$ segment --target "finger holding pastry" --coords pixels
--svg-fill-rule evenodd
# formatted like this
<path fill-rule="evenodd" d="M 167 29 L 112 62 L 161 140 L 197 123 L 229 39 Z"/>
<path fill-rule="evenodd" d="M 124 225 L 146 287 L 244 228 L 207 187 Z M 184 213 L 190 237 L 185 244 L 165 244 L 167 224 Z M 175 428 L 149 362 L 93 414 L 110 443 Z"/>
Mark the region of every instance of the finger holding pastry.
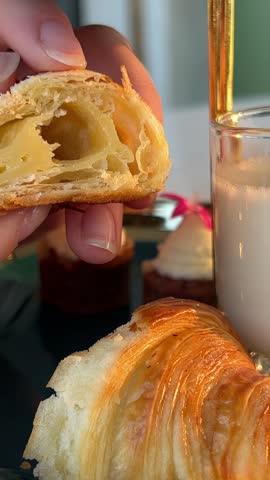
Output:
<path fill-rule="evenodd" d="M 48 206 L 25 209 L 21 209 L 8 214 L 3 213 L 0 217 L 0 229 L 1 233 L 0 250 L 0 259 L 4 259 L 17 247 L 19 242 L 28 236 L 35 229 L 39 226 L 48 215 L 50 209 Z M 6 52 L 0 52 L 0 92 L 4 93 L 15 81 L 20 60 L 20 56 L 14 52 Z"/>
<path fill-rule="evenodd" d="M 117 82 L 122 81 L 121 86 L 105 75 L 86 70 L 72 70 L 72 66 L 67 61 L 69 71 L 35 75 L 19 83 L 0 99 L 0 207 L 3 212 L 19 209 L 22 217 L 25 209 L 45 205 L 48 213 L 52 204 L 77 203 L 91 204 L 78 219 L 78 212 L 70 210 L 66 216 L 68 242 L 76 254 L 86 261 L 101 263 L 111 260 L 117 253 L 122 225 L 122 206 L 108 205 L 112 202 L 119 204 L 127 202 L 140 207 L 148 204 L 146 197 L 162 189 L 169 170 L 168 150 L 163 129 L 156 117 L 162 118 L 160 101 L 149 75 L 130 49 L 125 39 L 109 27 L 85 27 L 77 32 L 89 66 L 94 65 L 97 70 L 108 72 Z M 0 243 L 0 258 L 4 258 L 25 235 L 20 233 L 20 221 L 15 212 L 7 223 L 12 227 L 1 252 Z M 46 7 L 39 1 L 42 8 L 34 18 L 43 24 L 53 4 L 49 1 Z M 44 207 L 37 223 L 28 222 L 30 235 L 44 219 Z M 46 69 L 46 61 L 42 66 L 33 64 L 35 55 L 32 51 L 28 61 L 31 69 Z M 25 43 L 30 39 L 29 33 L 22 37 L 21 53 L 25 61 Z M 10 40 L 5 28 L 2 36 L 5 44 Z M 56 8 L 55 13 L 61 16 L 60 23 L 68 25 Z M 101 220 L 108 217 L 108 211 L 112 221 L 107 223 Z M 79 50 L 76 46 L 74 55 L 78 60 Z M 51 69 L 59 70 L 57 60 Z M 19 78 L 24 67 L 21 63 L 18 73 Z M 23 13 L 26 17 L 31 10 L 26 8 Z M 154 112 L 147 106 L 144 99 L 150 104 Z M 76 236 L 73 230 L 79 226 Z M 133 84 L 143 98 L 134 90 Z M 52 38 L 58 38 L 56 33 Z"/>
<path fill-rule="evenodd" d="M 0 43 L 20 55 L 24 64 L 34 72 L 49 71 L 54 71 L 85 68 L 86 62 L 81 46 L 74 33 L 71 25 L 67 17 L 61 9 L 57 6 L 53 0 L 7 0 L 0 0 L 0 8 L 1 12 L 0 23 Z"/>
<path fill-rule="evenodd" d="M 71 25 L 61 10 L 51 1 L 12 0 L 8 2 L 0 0 L 1 15 L 0 20 L 0 92 L 4 94 L 12 85 L 16 79 L 20 79 L 23 71 L 25 76 L 32 72 L 51 70 L 66 70 L 70 68 L 83 68 L 86 62 L 79 42 L 73 33 Z M 1 233 L 0 244 L 0 260 L 4 260 L 17 247 L 19 242 L 36 230 L 46 217 L 50 210 L 49 206 L 33 207 L 34 208 L 14 210 L 11 214 L 2 210 L 0 217 L 0 229 Z M 46 47 L 46 29 L 50 40 L 53 39 L 53 49 Z M 56 60 L 56 52 L 60 53 Z M 62 37 L 65 29 L 66 35 Z M 54 52 L 53 57 L 49 54 Z M 63 50 L 63 39 L 65 44 Z M 10 49 L 15 51 L 5 51 Z M 50 22 L 53 17 L 53 23 Z"/>

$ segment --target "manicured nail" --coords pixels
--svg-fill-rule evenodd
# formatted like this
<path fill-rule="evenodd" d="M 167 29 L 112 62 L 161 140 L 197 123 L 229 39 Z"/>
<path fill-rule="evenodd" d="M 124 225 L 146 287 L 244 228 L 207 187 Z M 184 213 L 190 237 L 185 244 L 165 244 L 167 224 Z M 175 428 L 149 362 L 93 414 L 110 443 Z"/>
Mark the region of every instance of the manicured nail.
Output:
<path fill-rule="evenodd" d="M 115 254 L 118 252 L 116 227 L 114 217 L 111 210 L 108 206 L 103 205 L 96 205 L 90 207 L 91 215 L 89 211 L 83 215 L 82 222 L 82 238 L 85 243 L 89 246 L 97 247 Z"/>
<path fill-rule="evenodd" d="M 40 38 L 41 46 L 48 56 L 57 61 L 68 66 L 84 68 L 86 67 L 86 61 L 83 52 L 79 43 L 73 32 L 69 26 L 62 22 L 59 22 L 55 20 L 48 20 L 41 25 L 40 30 Z"/>
<path fill-rule="evenodd" d="M 6 81 L 16 70 L 18 66 L 20 61 L 20 55 L 14 52 L 1 52 L 0 55 L 0 81 L 1 83 Z"/>

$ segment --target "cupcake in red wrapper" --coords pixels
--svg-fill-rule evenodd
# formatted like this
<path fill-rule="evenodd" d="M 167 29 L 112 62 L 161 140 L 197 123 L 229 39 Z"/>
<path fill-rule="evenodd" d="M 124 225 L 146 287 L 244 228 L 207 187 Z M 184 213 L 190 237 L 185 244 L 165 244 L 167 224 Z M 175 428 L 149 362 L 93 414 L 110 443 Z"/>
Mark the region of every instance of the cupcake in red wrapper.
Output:
<path fill-rule="evenodd" d="M 163 243 L 158 246 L 158 254 L 155 259 L 144 262 L 143 266 L 144 284 L 144 301 L 147 302 L 161 298 L 170 296 L 194 300 L 212 305 L 216 305 L 216 296 L 213 269 L 213 253 L 211 219 L 209 213 L 202 207 L 196 204 L 180 198 L 178 207 L 176 209 L 176 214 L 184 215 L 183 221 L 177 230 L 169 234 Z"/>
<path fill-rule="evenodd" d="M 134 242 L 122 231 L 122 245 L 118 256 L 112 261 L 103 265 L 91 265 L 79 259 L 70 249 L 66 240 L 64 226 L 48 233 L 40 243 L 39 248 L 40 275 L 41 287 L 41 298 L 44 302 L 55 306 L 64 312 L 72 312 L 87 315 L 92 315 L 114 311 L 130 305 L 130 290 L 129 286 L 130 268 L 134 253 Z"/>

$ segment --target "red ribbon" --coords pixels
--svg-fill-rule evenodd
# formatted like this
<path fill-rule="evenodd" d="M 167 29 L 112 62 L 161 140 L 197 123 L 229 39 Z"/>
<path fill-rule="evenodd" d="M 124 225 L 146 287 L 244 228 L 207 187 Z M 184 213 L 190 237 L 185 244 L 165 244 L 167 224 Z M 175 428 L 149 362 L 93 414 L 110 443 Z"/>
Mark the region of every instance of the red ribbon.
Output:
<path fill-rule="evenodd" d="M 169 193 L 165 193 L 160 195 L 160 197 L 165 198 L 176 201 L 177 205 L 172 214 L 172 218 L 179 216 L 184 216 L 188 214 L 193 213 L 197 214 L 201 219 L 207 228 L 211 230 L 212 228 L 212 218 L 210 214 L 206 208 L 192 201 L 178 195 Z"/>

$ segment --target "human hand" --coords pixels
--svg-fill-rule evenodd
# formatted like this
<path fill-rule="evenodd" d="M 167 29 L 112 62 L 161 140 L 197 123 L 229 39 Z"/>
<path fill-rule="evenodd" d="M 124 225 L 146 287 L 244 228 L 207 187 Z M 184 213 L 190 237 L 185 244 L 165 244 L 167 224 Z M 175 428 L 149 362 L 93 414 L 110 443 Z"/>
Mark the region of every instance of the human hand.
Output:
<path fill-rule="evenodd" d="M 100 26 L 90 26 L 79 28 L 75 35 L 68 20 L 62 11 L 50 0 L 0 0 L 0 91 L 4 92 L 17 80 L 23 79 L 26 75 L 43 71 L 55 71 L 73 68 L 87 68 L 109 75 L 115 82 L 120 82 L 120 66 L 125 65 L 134 88 L 150 106 L 157 117 L 162 121 L 162 111 L 159 96 L 148 73 L 132 51 L 126 39 L 110 27 Z M 105 205 L 79 205 L 84 214 L 67 208 L 65 212 L 67 239 L 72 250 L 83 260 L 94 263 L 104 263 L 113 259 L 120 247 L 123 210 L 122 204 L 109 204 Z M 40 206 L 8 213 L 0 217 L 0 260 L 4 259 L 16 248 L 19 243 L 41 227 L 47 229 L 52 221 L 50 213 L 51 206 Z M 130 206 L 137 208 L 147 206 L 149 198 L 142 202 L 134 202 Z"/>

